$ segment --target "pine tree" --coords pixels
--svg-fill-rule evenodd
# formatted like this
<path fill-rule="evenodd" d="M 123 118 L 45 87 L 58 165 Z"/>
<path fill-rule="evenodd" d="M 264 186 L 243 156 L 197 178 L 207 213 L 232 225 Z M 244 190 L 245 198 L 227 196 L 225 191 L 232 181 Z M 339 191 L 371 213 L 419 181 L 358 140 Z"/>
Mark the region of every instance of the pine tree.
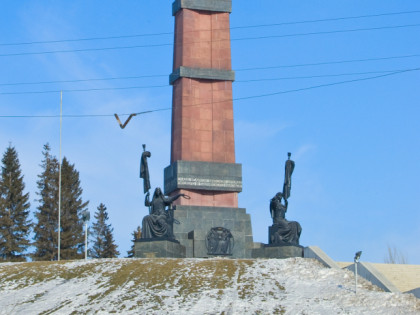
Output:
<path fill-rule="evenodd" d="M 36 193 L 41 197 L 36 201 L 40 202 L 35 215 L 37 222 L 34 227 L 35 234 L 34 239 L 35 252 L 31 255 L 34 260 L 57 260 L 58 236 L 58 180 L 59 164 L 57 159 L 50 154 L 50 148 L 49 144 L 44 145 L 43 156 L 44 158 L 41 165 L 43 172 L 38 177 L 37 186 L 40 191 Z"/>
<path fill-rule="evenodd" d="M 82 211 L 86 210 L 89 202 L 83 202 L 81 196 L 83 191 L 80 185 L 79 172 L 75 169 L 74 164 L 70 164 L 68 160 L 64 157 L 62 164 L 62 178 L 61 201 L 61 259 L 77 259 L 83 257 L 84 249 L 84 238 L 83 223 L 81 215 Z"/>
<path fill-rule="evenodd" d="M 133 236 L 131 249 L 128 251 L 127 252 L 127 258 L 131 258 L 134 257 L 135 253 L 135 241 L 141 238 L 141 227 L 139 226 L 138 225 L 137 229 L 132 232 L 132 236 Z"/>
<path fill-rule="evenodd" d="M 113 227 L 112 229 L 111 224 L 107 224 L 108 219 L 108 214 L 106 210 L 107 209 L 103 203 L 102 203 L 97 207 L 97 211 L 94 216 L 96 222 L 93 223 L 92 228 L 92 240 L 93 244 L 90 253 L 91 257 L 96 258 L 116 258 L 120 254 L 117 249 L 117 245 L 115 245 L 112 232 L 113 232 Z"/>
<path fill-rule="evenodd" d="M 31 222 L 28 218 L 30 205 L 29 201 L 29 193 L 24 194 L 25 185 L 23 181 L 23 176 L 21 173 L 19 160 L 15 148 L 9 145 L 4 154 L 2 159 L 2 163 L 0 183 L 0 259 L 7 261 L 25 261 L 25 251 L 30 244 L 29 238 L 29 234 L 31 226 Z"/>
<path fill-rule="evenodd" d="M 38 186 L 40 196 L 38 210 L 35 214 L 37 221 L 34 229 L 35 235 L 34 239 L 35 251 L 32 257 L 35 260 L 57 260 L 58 256 L 58 202 L 59 180 L 59 164 L 57 159 L 50 154 L 50 146 L 46 144 L 43 152 L 44 158 L 41 165 L 43 172 L 39 175 Z M 71 163 L 64 157 L 62 164 L 61 171 L 61 200 L 60 241 L 60 259 L 75 259 L 83 257 L 84 247 L 84 242 L 83 223 L 81 217 L 81 212 L 86 209 L 88 202 L 83 202 L 81 197 L 82 193 L 82 189 L 80 185 L 79 173 Z"/>

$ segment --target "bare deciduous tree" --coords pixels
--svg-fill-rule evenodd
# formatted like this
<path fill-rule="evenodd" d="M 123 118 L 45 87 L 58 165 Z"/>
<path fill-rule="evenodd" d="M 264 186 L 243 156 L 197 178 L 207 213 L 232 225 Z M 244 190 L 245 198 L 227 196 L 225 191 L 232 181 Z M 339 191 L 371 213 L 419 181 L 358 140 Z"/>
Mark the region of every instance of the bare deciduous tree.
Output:
<path fill-rule="evenodd" d="M 390 264 L 407 264 L 408 262 L 407 256 L 399 249 L 395 246 L 392 246 L 388 244 L 387 249 L 387 253 L 384 259 L 384 262 Z"/>

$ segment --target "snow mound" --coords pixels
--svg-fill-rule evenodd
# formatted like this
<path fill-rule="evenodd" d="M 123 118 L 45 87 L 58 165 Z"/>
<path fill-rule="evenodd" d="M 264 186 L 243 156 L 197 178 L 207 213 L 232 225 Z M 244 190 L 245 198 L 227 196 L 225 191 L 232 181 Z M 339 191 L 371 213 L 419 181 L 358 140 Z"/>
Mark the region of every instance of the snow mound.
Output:
<path fill-rule="evenodd" d="M 216 259 L 106 259 L 82 261 L 56 262 L 43 262 L 0 264 L 0 314 L 39 314 L 106 313 L 140 314 L 306 314 L 420 314 L 420 301 L 412 295 L 383 292 L 368 282 L 360 278 L 357 295 L 354 291 L 354 275 L 348 271 L 328 269 L 311 259 L 295 258 L 280 260 L 276 259 L 246 260 Z"/>

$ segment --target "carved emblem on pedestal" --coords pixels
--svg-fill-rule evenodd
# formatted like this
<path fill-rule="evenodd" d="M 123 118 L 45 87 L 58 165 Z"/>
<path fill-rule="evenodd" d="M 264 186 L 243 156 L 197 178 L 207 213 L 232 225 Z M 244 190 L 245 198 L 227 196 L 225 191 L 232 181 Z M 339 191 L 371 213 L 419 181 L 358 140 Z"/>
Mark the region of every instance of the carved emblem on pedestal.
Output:
<path fill-rule="evenodd" d="M 206 239 L 206 244 L 208 255 L 232 255 L 234 244 L 234 240 L 233 236 L 229 230 L 225 228 L 221 227 L 214 227 L 208 232 Z"/>

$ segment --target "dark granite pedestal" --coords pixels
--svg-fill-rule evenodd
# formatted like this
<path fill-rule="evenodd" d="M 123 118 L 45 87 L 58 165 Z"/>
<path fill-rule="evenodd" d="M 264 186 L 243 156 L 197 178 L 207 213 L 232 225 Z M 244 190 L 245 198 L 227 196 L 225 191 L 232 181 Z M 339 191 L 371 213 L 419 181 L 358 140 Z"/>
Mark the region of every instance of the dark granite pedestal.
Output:
<path fill-rule="evenodd" d="M 209 231 L 213 228 L 218 227 L 228 229 L 233 237 L 232 252 L 225 256 L 232 258 L 251 258 L 253 245 L 253 240 L 250 216 L 244 208 L 213 207 L 177 205 L 174 214 L 175 218 L 181 223 L 174 225 L 174 233 L 175 237 L 180 243 L 186 247 L 186 257 L 213 257 L 222 255 L 213 255 L 209 253 L 206 243 Z"/>
<path fill-rule="evenodd" d="M 252 258 L 282 258 L 303 257 L 304 247 L 297 245 L 279 245 L 271 244 L 269 245 L 261 244 L 261 246 L 253 249 L 252 252 Z"/>
<path fill-rule="evenodd" d="M 134 257 L 139 258 L 186 258 L 186 248 L 177 241 L 173 239 L 140 239 L 135 241 L 134 250 Z"/>
<path fill-rule="evenodd" d="M 279 228 L 279 225 L 275 224 L 269 227 L 269 234 L 268 236 L 269 244 L 256 243 L 252 251 L 252 258 L 280 258 L 280 259 L 296 257 L 304 257 L 304 247 L 299 245 L 298 246 L 298 242 L 285 242 L 276 238 L 275 234 Z M 284 226 L 280 226 L 281 228 Z"/>

